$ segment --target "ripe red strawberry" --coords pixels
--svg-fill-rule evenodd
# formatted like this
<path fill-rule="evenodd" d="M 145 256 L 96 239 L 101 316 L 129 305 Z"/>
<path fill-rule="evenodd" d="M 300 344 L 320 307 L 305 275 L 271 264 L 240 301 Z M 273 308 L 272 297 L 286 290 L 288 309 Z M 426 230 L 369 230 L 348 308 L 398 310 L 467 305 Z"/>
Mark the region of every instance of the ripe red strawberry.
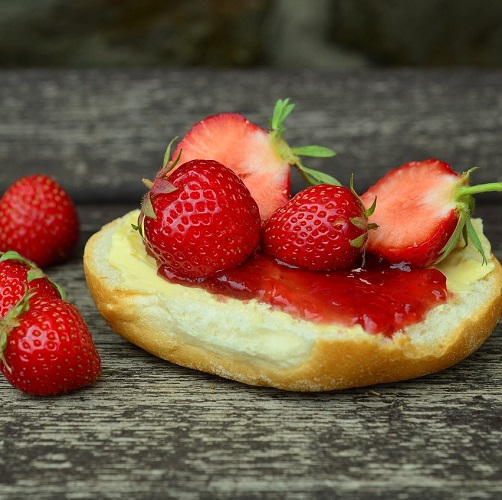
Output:
<path fill-rule="evenodd" d="M 457 245 L 462 235 L 466 243 L 469 238 L 485 259 L 483 249 L 470 220 L 470 216 L 474 206 L 473 194 L 486 191 L 502 191 L 502 183 L 493 183 L 475 186 L 469 186 L 470 171 L 461 175 L 453 171 L 447 163 L 433 159 L 422 161 L 412 161 L 389 172 L 365 193 L 361 197 L 364 203 L 370 203 L 376 196 L 377 200 L 376 208 L 370 220 L 378 225 L 378 230 L 371 232 L 368 240 L 367 251 L 384 258 L 391 262 L 407 262 L 422 267 L 430 266 L 444 259 Z"/>
<path fill-rule="evenodd" d="M 0 253 L 0 318 L 4 317 L 10 308 L 20 301 L 28 290 L 33 300 L 40 297 L 55 298 L 61 298 L 63 293 L 41 270 L 32 263 L 15 252 L 10 251 L 5 253 Z"/>
<path fill-rule="evenodd" d="M 195 280 L 208 277 L 218 271 L 236 266 L 244 261 L 254 250 L 258 243 L 261 223 L 257 204 L 239 177 L 229 169 L 214 160 L 193 160 L 179 167 L 168 179 L 156 178 L 144 201 L 139 223 L 140 228 L 144 223 L 143 232 L 146 248 L 156 259 L 160 272 L 167 276 L 182 279 Z"/>
<path fill-rule="evenodd" d="M 101 361 L 86 325 L 75 306 L 59 298 L 52 299 L 44 298 L 29 302 L 27 294 L 16 306 L 9 311 L 0 325 L 0 369 L 9 382 L 15 387 L 31 395 L 48 396 L 66 392 L 90 385 L 96 381 L 101 371 Z"/>
<path fill-rule="evenodd" d="M 297 148 L 290 148 L 282 137 L 285 130 L 283 123 L 295 105 L 289 103 L 289 99 L 279 100 L 276 104 L 271 122 L 271 130 L 267 131 L 246 119 L 243 115 L 235 113 L 222 113 L 210 116 L 195 124 L 184 137 L 173 154 L 173 158 L 180 156 L 178 166 L 192 159 L 210 159 L 218 161 L 239 175 L 258 204 L 262 220 L 267 220 L 277 208 L 284 204 L 290 197 L 290 165 L 296 166 L 307 181 L 313 184 L 324 182 L 332 183 L 334 179 L 326 175 L 304 167 L 299 156 L 330 157 L 335 154 L 331 149 L 317 146 L 309 146 Z"/>
<path fill-rule="evenodd" d="M 371 211 L 366 211 L 362 203 L 353 190 L 346 187 L 323 184 L 306 188 L 295 196 L 286 204 L 277 210 L 265 224 L 262 235 L 263 250 L 286 264 L 316 271 L 326 271 L 347 268 L 355 264 L 364 249 L 368 231 L 373 227 L 368 225 L 367 218 Z"/>
<path fill-rule="evenodd" d="M 77 243 L 79 232 L 79 224 L 77 212 L 71 199 L 58 183 L 53 179 L 44 175 L 34 175 L 21 178 L 17 181 L 5 192 L 0 200 L 0 225 L 3 229 L 0 233 L 0 251 L 14 250 L 35 263 L 40 267 L 44 267 L 65 261 L 69 258 Z"/>

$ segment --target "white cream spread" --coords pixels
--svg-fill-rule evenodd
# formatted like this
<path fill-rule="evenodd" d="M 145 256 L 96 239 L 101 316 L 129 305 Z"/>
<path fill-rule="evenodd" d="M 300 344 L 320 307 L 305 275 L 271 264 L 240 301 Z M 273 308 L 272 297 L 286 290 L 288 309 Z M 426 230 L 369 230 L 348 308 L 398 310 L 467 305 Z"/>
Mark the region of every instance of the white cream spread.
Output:
<path fill-rule="evenodd" d="M 482 265 L 482 256 L 471 242 L 466 247 L 462 240 L 458 248 L 454 251 L 443 261 L 436 266 L 447 278 L 447 284 L 448 290 L 454 293 L 465 290 L 473 283 L 483 278 L 491 272 L 494 268 L 494 263 L 490 260 L 486 265 Z M 483 233 L 483 225 L 481 219 L 473 219 L 472 222 L 481 242 L 486 256 L 489 257 L 491 251 L 491 247 L 490 243 Z"/>
<path fill-rule="evenodd" d="M 114 232 L 112 246 L 109 255 L 109 263 L 118 270 L 125 271 L 127 275 L 133 282 L 129 283 L 130 288 L 136 290 L 152 291 L 153 288 L 160 290 L 164 293 L 173 293 L 179 294 L 184 287 L 178 285 L 173 292 L 173 285 L 157 275 L 155 260 L 146 253 L 142 240 L 137 231 L 133 230 L 131 224 L 137 223 L 138 212 L 134 211 L 125 216 L 123 224 Z M 482 266 L 482 257 L 471 243 L 466 246 L 462 244 L 436 267 L 447 277 L 447 287 L 452 293 L 464 290 L 472 283 L 481 279 L 494 269 L 493 261 Z M 483 227 L 481 219 L 472 219 L 473 224 L 478 234 L 486 255 L 490 255 L 491 247 L 489 242 L 483 233 Z"/>

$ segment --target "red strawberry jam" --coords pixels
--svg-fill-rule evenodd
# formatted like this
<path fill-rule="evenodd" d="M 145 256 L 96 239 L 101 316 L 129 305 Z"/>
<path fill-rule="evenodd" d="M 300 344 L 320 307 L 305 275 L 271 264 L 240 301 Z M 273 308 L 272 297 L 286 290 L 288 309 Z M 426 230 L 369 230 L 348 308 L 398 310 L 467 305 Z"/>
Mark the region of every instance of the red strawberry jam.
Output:
<path fill-rule="evenodd" d="M 380 333 L 391 338 L 393 333 L 406 326 L 421 321 L 430 309 L 446 301 L 447 296 L 446 277 L 437 269 L 423 269 L 401 264 L 393 264 L 368 256 L 364 267 L 345 271 L 315 272 L 283 265 L 267 255 L 257 252 L 243 264 L 235 268 L 221 272 L 192 286 L 200 286 L 210 292 L 244 300 L 256 299 L 299 318 L 319 323 L 335 323 L 347 326 L 359 324 L 369 333 Z"/>

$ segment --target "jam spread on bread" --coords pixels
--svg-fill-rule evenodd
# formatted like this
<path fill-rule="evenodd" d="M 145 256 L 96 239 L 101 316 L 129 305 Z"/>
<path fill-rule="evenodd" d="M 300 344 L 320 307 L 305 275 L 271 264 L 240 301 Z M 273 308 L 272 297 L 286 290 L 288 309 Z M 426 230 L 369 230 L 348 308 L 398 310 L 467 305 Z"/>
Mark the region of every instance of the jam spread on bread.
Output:
<path fill-rule="evenodd" d="M 222 113 L 208 117 L 193 126 L 171 156 L 171 141 L 164 157 L 164 164 L 154 180 L 145 183 L 149 189 L 142 202 L 140 214 L 134 228 L 140 232 L 147 252 L 155 261 L 160 275 L 169 281 L 202 288 L 220 298 L 231 297 L 244 301 L 256 300 L 300 319 L 320 324 L 336 324 L 347 327 L 359 325 L 368 333 L 377 333 L 388 337 L 412 324 L 420 323 L 432 308 L 448 301 L 447 276 L 433 266 L 444 265 L 446 260 L 460 245 L 466 247 L 469 242 L 480 255 L 481 265 L 488 266 L 487 254 L 471 219 L 475 194 L 490 191 L 502 191 L 502 183 L 491 183 L 474 186 L 469 183 L 472 169 L 462 174 L 455 172 L 449 164 L 434 158 L 410 162 L 392 169 L 360 196 L 354 188 L 354 177 L 346 187 L 331 176 L 304 166 L 301 157 L 331 158 L 336 152 L 321 146 L 289 147 L 284 138 L 284 121 L 294 108 L 289 99 L 279 99 L 274 108 L 269 132 L 253 124 L 237 113 Z M 292 195 L 290 169 L 293 165 L 309 185 Z"/>
<path fill-rule="evenodd" d="M 318 272 L 283 265 L 270 256 L 257 251 L 243 265 L 217 273 L 211 277 L 196 283 L 182 282 L 186 286 L 199 286 L 213 294 L 245 300 L 256 299 L 288 313 L 298 318 L 320 323 L 335 323 L 347 326 L 360 325 L 367 333 L 380 333 L 389 337 L 404 327 L 421 321 L 430 309 L 446 301 L 448 295 L 445 276 L 435 268 L 425 269 L 403 264 L 394 264 L 368 255 L 364 266 L 342 271 Z M 172 281 L 169 276 L 162 276 Z"/>

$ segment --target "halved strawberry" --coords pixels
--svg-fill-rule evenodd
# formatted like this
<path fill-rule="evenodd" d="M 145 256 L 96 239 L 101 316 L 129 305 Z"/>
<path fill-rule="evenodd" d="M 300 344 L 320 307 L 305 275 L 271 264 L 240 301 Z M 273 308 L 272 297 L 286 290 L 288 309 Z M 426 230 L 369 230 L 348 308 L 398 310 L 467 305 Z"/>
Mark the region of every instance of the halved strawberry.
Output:
<path fill-rule="evenodd" d="M 325 182 L 334 183 L 331 177 L 304 167 L 299 156 L 330 157 L 336 154 L 330 149 L 317 146 L 309 146 L 297 148 L 289 148 L 283 137 L 284 129 L 283 122 L 294 108 L 294 104 L 289 103 L 289 99 L 277 101 L 271 122 L 271 130 L 267 131 L 252 123 L 241 114 L 229 112 L 210 116 L 195 124 L 177 146 L 172 159 L 179 159 L 177 165 L 181 165 L 193 159 L 209 159 L 218 161 L 238 174 L 258 204 L 262 220 L 267 220 L 276 209 L 284 204 L 290 198 L 290 166 L 296 166 L 308 182 L 314 184 Z M 165 158 L 166 165 L 171 158 Z"/>
<path fill-rule="evenodd" d="M 502 183 L 492 183 L 475 186 L 468 185 L 472 169 L 462 175 L 453 171 L 449 164 L 435 159 L 430 159 L 423 161 L 412 161 L 389 172 L 360 197 L 367 207 L 377 198 L 376 208 L 369 221 L 378 225 L 378 229 L 369 233 L 367 251 L 393 262 L 407 262 L 422 267 L 430 266 L 444 259 L 457 245 L 462 235 L 466 243 L 469 238 L 486 261 L 484 251 L 470 219 L 474 204 L 473 194 L 489 191 L 502 191 Z"/>

